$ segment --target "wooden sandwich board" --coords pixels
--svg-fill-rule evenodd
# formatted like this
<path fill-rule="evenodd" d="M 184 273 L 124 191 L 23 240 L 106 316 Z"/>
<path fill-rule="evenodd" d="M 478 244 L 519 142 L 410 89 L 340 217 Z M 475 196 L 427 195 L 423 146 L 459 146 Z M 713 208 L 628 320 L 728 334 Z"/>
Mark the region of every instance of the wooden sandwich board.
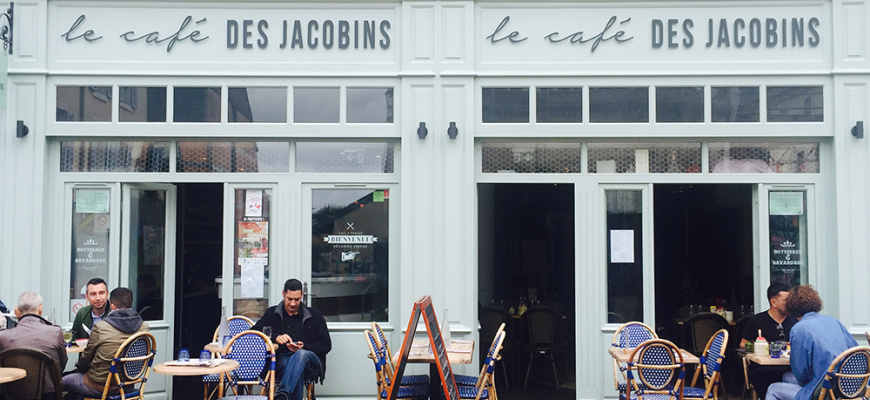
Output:
<path fill-rule="evenodd" d="M 447 349 L 443 341 L 430 296 L 424 295 L 414 303 L 414 307 L 402 345 L 399 358 L 396 365 L 395 374 L 392 378 L 388 399 L 393 400 L 397 399 L 402 378 L 416 331 L 417 324 L 422 314 L 427 332 L 431 349 L 435 357 L 435 362 L 444 392 L 444 398 L 450 400 L 459 400 L 459 395 L 447 354 Z M 430 398 L 435 398 L 436 393 L 430 393 Z"/>

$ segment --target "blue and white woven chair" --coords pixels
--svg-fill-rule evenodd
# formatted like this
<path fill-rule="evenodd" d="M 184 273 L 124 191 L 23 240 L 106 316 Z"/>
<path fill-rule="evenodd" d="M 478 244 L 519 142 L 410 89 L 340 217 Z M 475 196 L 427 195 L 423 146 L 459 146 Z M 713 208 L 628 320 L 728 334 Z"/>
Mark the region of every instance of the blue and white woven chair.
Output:
<path fill-rule="evenodd" d="M 221 374 L 219 384 L 219 394 L 223 396 L 223 383 L 228 381 L 234 395 L 221 398 L 225 400 L 273 400 L 275 391 L 275 376 L 276 362 L 275 353 L 270 338 L 261 332 L 252 330 L 247 330 L 235 336 L 230 340 L 224 353 L 224 358 L 232 359 L 240 363 L 240 367 L 235 370 Z M 257 385 L 261 387 L 259 395 L 239 395 L 239 386 L 247 386 L 251 388 Z M 265 376 L 261 376 L 265 370 Z"/>
<path fill-rule="evenodd" d="M 454 378 L 457 385 L 466 386 L 477 386 L 480 381 L 489 368 L 490 364 L 495 365 L 493 361 L 497 359 L 496 357 L 501 358 L 497 355 L 501 349 L 501 344 L 504 340 L 504 331 L 505 325 L 503 322 L 496 332 L 496 333 L 483 361 L 481 370 L 478 376 L 464 375 L 454 374 Z"/>
<path fill-rule="evenodd" d="M 822 387 L 818 400 L 825 400 L 828 396 L 831 400 L 844 399 L 854 399 L 858 398 L 867 399 L 870 394 L 870 388 L 867 383 L 870 379 L 870 347 L 864 346 L 857 346 L 844 351 L 833 360 L 822 382 Z"/>
<path fill-rule="evenodd" d="M 690 386 L 685 387 L 683 397 L 695 399 L 709 399 L 712 394 L 713 398 L 718 400 L 718 390 L 721 377 L 720 371 L 722 366 L 722 362 L 725 357 L 725 352 L 729 334 L 727 330 L 722 329 L 716 332 L 709 340 L 700 359 L 700 366 L 696 369 Z M 694 387 L 701 372 L 703 372 L 704 379 L 704 388 Z"/>
<path fill-rule="evenodd" d="M 647 325 L 635 321 L 625 323 L 618 328 L 614 334 L 611 346 L 626 349 L 635 348 L 641 343 L 648 340 L 658 338 L 657 334 Z M 613 359 L 614 375 L 614 386 L 618 393 L 623 393 L 626 389 L 626 366 L 621 364 L 615 359 Z"/>
<path fill-rule="evenodd" d="M 494 373 L 496 362 L 500 359 L 499 354 L 505 339 L 506 333 L 501 327 L 497 332 L 483 365 L 480 376 L 476 377 L 464 375 L 453 375 L 457 385 L 460 399 L 492 399 L 497 400 L 497 394 L 495 388 Z"/>
<path fill-rule="evenodd" d="M 620 394 L 620 400 L 682 400 L 684 387 L 685 369 L 682 355 L 677 347 L 669 341 L 661 339 L 652 339 L 640 344 L 632 353 L 627 364 L 627 389 Z"/>
<path fill-rule="evenodd" d="M 106 383 L 100 400 L 123 400 L 144 399 L 144 387 L 151 369 L 156 351 L 156 341 L 153 335 L 147 332 L 141 332 L 131 336 L 121 344 L 112 361 Z M 97 398 L 79 397 L 85 400 L 97 400 Z"/>
<path fill-rule="evenodd" d="M 376 348 L 380 353 L 383 363 L 382 368 L 386 368 L 385 372 L 390 376 L 394 376 L 395 372 L 395 366 L 392 360 L 392 354 L 388 342 L 382 329 L 374 320 L 372 323 L 372 332 L 376 341 Z M 416 385 L 429 385 L 429 375 L 404 375 L 402 378 L 402 385 L 407 385 L 411 386 Z"/>
<path fill-rule="evenodd" d="M 253 326 L 253 321 L 247 317 L 239 315 L 228 317 L 227 319 L 230 336 L 232 337 L 240 333 L 249 329 Z M 217 389 L 216 387 L 210 390 L 209 391 L 210 384 L 217 384 L 220 378 L 218 374 L 211 374 L 203 376 L 204 400 L 208 400 L 216 393 Z M 219 332 L 219 327 L 215 329 L 213 337 L 213 342 L 218 342 L 221 340 L 218 338 Z"/>
<path fill-rule="evenodd" d="M 380 350 L 377 349 L 377 341 L 373 332 L 366 330 L 364 333 L 367 345 L 370 351 L 370 357 L 373 361 L 376 374 L 377 387 L 379 399 L 387 399 L 389 396 L 388 392 L 391 385 L 393 375 L 387 373 L 385 366 L 387 363 L 383 358 Z M 398 399 L 403 399 L 426 400 L 429 396 L 429 389 L 428 385 L 420 385 L 406 386 L 402 385 L 399 390 Z"/>

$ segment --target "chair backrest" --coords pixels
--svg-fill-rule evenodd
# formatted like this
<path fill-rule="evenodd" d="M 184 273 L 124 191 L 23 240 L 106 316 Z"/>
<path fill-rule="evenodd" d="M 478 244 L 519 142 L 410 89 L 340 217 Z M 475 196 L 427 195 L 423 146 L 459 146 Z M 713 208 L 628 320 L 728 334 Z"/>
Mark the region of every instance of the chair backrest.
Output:
<path fill-rule="evenodd" d="M 557 311 L 548 307 L 533 307 L 526 310 L 521 317 L 527 335 L 527 339 L 524 343 L 529 343 L 532 347 L 545 348 L 554 346 L 557 340 L 561 339 L 559 329 L 561 322 L 562 315 Z"/>
<path fill-rule="evenodd" d="M 237 385 L 261 386 L 260 395 L 269 393 L 269 399 L 273 398 L 275 389 L 274 378 L 276 363 L 275 353 L 270 338 L 261 332 L 252 330 L 247 330 L 232 336 L 225 350 L 224 357 L 239 362 L 240 366 L 237 370 L 227 372 L 221 375 L 221 384 L 226 379 L 233 388 L 234 393 L 238 394 Z M 267 371 L 264 377 L 260 378 L 263 371 Z"/>
<path fill-rule="evenodd" d="M 866 398 L 870 392 L 868 385 L 870 378 L 870 347 L 864 346 L 856 346 L 843 352 L 833 360 L 822 382 L 822 389 L 818 400 L 824 400 L 828 395 L 832 400 L 843 399 Z"/>
<path fill-rule="evenodd" d="M 651 339 L 655 339 L 659 337 L 657 335 L 648 325 L 635 321 L 631 321 L 623 324 L 615 331 L 611 345 L 615 347 L 626 348 L 635 348 L 641 343 Z"/>
<path fill-rule="evenodd" d="M 156 351 L 156 341 L 153 335 L 148 332 L 139 332 L 127 338 L 121 345 L 114 356 L 104 388 L 104 399 L 108 394 L 113 386 L 118 386 L 122 398 L 130 398 L 128 394 L 138 391 L 139 396 L 134 398 L 142 398 L 144 394 L 144 387 L 151 369 Z"/>
<path fill-rule="evenodd" d="M 239 315 L 235 315 L 228 318 L 227 319 L 229 331 L 231 337 L 237 335 L 242 332 L 250 329 L 254 325 L 253 321 L 249 318 L 245 316 Z M 213 336 L 213 342 L 218 342 L 218 333 L 220 328 L 219 326 L 215 328 Z"/>
<path fill-rule="evenodd" d="M 665 394 L 668 398 L 682 400 L 684 386 L 685 370 L 682 356 L 678 348 L 672 342 L 662 339 L 651 339 L 640 344 L 632 353 L 628 366 L 628 384 L 626 390 L 626 398 L 630 398 L 630 391 L 637 392 L 639 398 L 646 394 Z"/>
<path fill-rule="evenodd" d="M 389 379 L 388 375 L 384 370 L 384 365 L 386 362 L 384 361 L 378 348 L 378 343 L 374 333 L 365 329 L 364 333 L 367 345 L 370 351 L 370 356 L 372 359 L 374 364 L 378 389 L 378 393 L 389 387 Z"/>
<path fill-rule="evenodd" d="M 58 400 L 62 399 L 62 392 L 61 373 L 59 363 L 43 352 L 32 348 L 10 348 L 0 352 L 0 366 L 25 369 L 27 375 L 21 379 L 0 385 L 0 399 L 5 392 L 7 399 L 26 400 L 41 400 L 43 392 L 54 392 Z M 44 387 L 46 376 L 50 378 L 51 387 Z"/>
<path fill-rule="evenodd" d="M 865 331 L 865 337 L 868 342 L 868 345 L 870 345 L 870 331 Z"/>
<path fill-rule="evenodd" d="M 502 346 L 506 336 L 506 332 L 503 330 L 498 330 L 489 351 L 480 375 L 477 382 L 476 387 L 478 388 L 475 399 L 479 399 L 482 394 L 484 389 L 494 390 L 495 385 L 493 373 L 494 373 L 495 365 L 499 358 L 498 354 Z"/>
<path fill-rule="evenodd" d="M 711 394 L 716 398 L 718 395 L 718 387 L 720 380 L 720 373 L 727 346 L 729 334 L 727 330 L 723 329 L 718 331 L 710 338 L 700 359 L 700 363 L 704 374 L 705 384 L 705 393 L 704 398 L 708 398 Z"/>
<path fill-rule="evenodd" d="M 501 307 L 489 306 L 480 309 L 478 316 L 478 321 L 480 324 L 479 339 L 479 343 L 488 343 L 495 339 L 496 333 L 500 325 L 509 322 L 511 317 L 510 314 Z"/>
<path fill-rule="evenodd" d="M 685 344 L 690 352 L 697 355 L 701 355 L 707 343 L 714 334 L 719 330 L 728 328 L 729 324 L 723 316 L 715 313 L 700 313 L 690 317 L 684 322 Z"/>

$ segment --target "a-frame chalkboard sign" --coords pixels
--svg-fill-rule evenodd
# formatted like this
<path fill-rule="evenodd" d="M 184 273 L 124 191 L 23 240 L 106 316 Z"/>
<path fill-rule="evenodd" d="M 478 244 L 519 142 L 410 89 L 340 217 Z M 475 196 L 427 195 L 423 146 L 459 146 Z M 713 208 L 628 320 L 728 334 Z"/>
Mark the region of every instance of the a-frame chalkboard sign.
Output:
<path fill-rule="evenodd" d="M 397 399 L 402 378 L 416 330 L 419 319 L 422 313 L 432 352 L 435 356 L 435 366 L 440 377 L 445 399 L 452 400 L 459 400 L 458 392 L 450 364 L 448 361 L 447 350 L 440 332 L 440 326 L 435 315 L 430 296 L 424 295 L 414 303 L 414 307 L 403 342 L 399 358 L 396 365 L 395 374 L 392 378 L 388 399 L 393 400 Z M 436 393 L 430 393 L 430 398 L 435 398 Z"/>

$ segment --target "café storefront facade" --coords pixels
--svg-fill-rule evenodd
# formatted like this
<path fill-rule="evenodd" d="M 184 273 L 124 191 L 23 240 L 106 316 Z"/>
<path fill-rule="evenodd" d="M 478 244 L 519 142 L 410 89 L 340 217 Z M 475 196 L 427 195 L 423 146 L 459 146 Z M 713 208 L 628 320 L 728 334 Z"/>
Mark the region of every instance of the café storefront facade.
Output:
<path fill-rule="evenodd" d="M 866 202 L 869 150 L 863 125 L 870 117 L 870 3 L 861 0 L 778 2 L 563 2 L 533 3 L 483 1 L 301 2 L 165 2 L 23 1 L 14 3 L 13 51 L 9 57 L 6 116 L 1 147 L 3 195 L 0 296 L 8 306 L 25 289 L 42 293 L 49 316 L 66 327 L 84 302 L 80 289 L 91 276 L 135 290 L 136 305 L 158 337 L 158 359 L 169 359 L 180 346 L 196 350 L 210 339 L 221 309 L 255 318 L 278 300 L 284 279 L 299 277 L 311 302 L 328 316 L 333 343 L 326 383 L 317 396 L 371 397 L 375 389 L 361 333 L 377 320 L 399 342 L 415 299 L 429 293 L 438 311 L 447 309 L 454 337 L 476 338 L 478 307 L 519 293 L 499 293 L 503 253 L 517 252 L 520 272 L 540 268 L 570 270 L 569 287 L 576 397 L 585 399 L 615 397 L 607 348 L 619 318 L 660 325 L 666 296 L 681 284 L 698 284 L 690 271 L 726 267 L 731 253 L 743 254 L 733 292 L 719 297 L 759 310 L 767 308 L 763 291 L 773 280 L 813 284 L 822 293 L 826 312 L 839 318 L 857 337 L 870 328 L 867 305 L 870 210 Z M 499 242 L 499 224 L 516 216 L 495 211 L 497 202 L 543 204 L 524 187 L 555 186 L 567 189 L 568 211 L 546 215 L 547 227 L 567 223 L 569 233 L 544 241 Z M 717 224 L 671 207 L 697 188 L 710 189 L 717 207 L 738 210 L 743 224 L 722 234 Z M 148 387 L 154 398 L 171 398 L 172 382 L 154 373 Z M 669 279 L 661 274 L 681 257 L 692 262 Z M 536 249 L 568 255 L 560 268 L 553 257 L 532 257 Z M 517 197 L 500 195 L 505 187 L 521 190 Z M 16 138 L 18 120 L 30 131 Z M 476 366 L 456 369 L 472 375 Z"/>

